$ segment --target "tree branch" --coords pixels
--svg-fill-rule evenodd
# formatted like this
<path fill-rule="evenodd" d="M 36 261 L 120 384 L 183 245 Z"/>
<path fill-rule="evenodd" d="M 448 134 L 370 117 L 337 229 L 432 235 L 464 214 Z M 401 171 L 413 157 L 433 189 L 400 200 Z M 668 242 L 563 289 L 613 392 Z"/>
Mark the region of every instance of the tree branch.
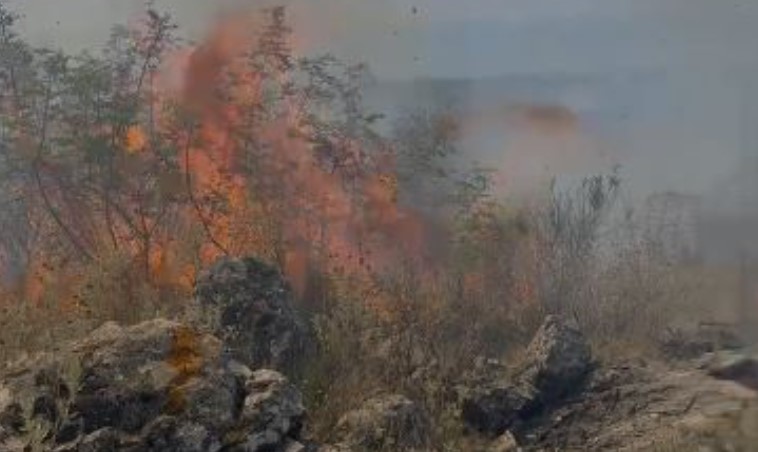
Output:
<path fill-rule="evenodd" d="M 228 256 L 231 253 L 215 238 L 210 226 L 210 222 L 203 215 L 201 207 L 196 198 L 193 191 L 192 186 L 190 168 L 190 151 L 192 140 L 192 136 L 194 132 L 194 128 L 190 127 L 184 152 L 185 164 L 185 181 L 190 201 L 203 227 L 205 232 L 212 244 L 216 247 L 223 253 Z"/>

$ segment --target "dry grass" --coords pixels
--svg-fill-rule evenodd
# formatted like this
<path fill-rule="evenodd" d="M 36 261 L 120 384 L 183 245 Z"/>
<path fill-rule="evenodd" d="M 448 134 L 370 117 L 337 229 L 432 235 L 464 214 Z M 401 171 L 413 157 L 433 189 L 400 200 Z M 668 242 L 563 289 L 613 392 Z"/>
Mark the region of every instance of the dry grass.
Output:
<path fill-rule="evenodd" d="M 478 356 L 498 358 L 511 364 L 523 350 L 546 312 L 555 310 L 575 318 L 591 340 L 598 356 L 605 360 L 657 357 L 660 338 L 666 327 L 677 322 L 733 319 L 738 280 L 733 269 L 680 264 L 661 257 L 650 242 L 630 240 L 605 245 L 601 252 L 567 257 L 554 246 L 545 247 L 537 225 L 528 223 L 532 215 L 497 208 L 466 222 L 451 240 L 457 245 L 446 259 L 422 270 L 409 264 L 367 280 L 320 272 L 322 302 L 309 301 L 309 315 L 318 345 L 300 381 L 310 410 L 312 435 L 328 439 L 340 416 L 376 394 L 401 393 L 420 403 L 432 417 L 432 441 L 437 450 L 465 450 L 475 446 L 460 425 L 454 385 L 471 368 Z M 64 341 L 81 336 L 109 319 L 129 324 L 156 317 L 181 315 L 190 297 L 186 290 L 149 281 L 126 261 L 115 256 L 102 264 L 88 268 L 74 290 L 75 303 L 62 306 L 52 285 L 40 302 L 34 304 L 8 296 L 0 323 L 0 359 L 6 361 L 21 354 L 51 348 Z"/>
<path fill-rule="evenodd" d="M 726 452 L 730 451 L 743 452 L 753 452 L 758 450 L 758 405 L 754 402 L 747 404 L 741 409 L 708 423 L 684 429 L 673 429 L 670 437 L 662 439 L 655 444 L 654 452 L 682 452 L 696 450 L 705 450 L 717 452 Z"/>
<path fill-rule="evenodd" d="M 583 262 L 557 260 L 564 285 L 570 285 L 557 306 L 544 303 L 542 287 L 555 288 L 555 265 L 548 270 L 526 258 L 541 242 L 528 232 L 513 233 L 520 228 L 500 224 L 495 227 L 506 235 L 497 236 L 502 242 L 479 242 L 473 255 L 456 256 L 466 266 L 448 266 L 433 279 L 408 277 L 413 272 L 400 272 L 402 276 L 384 276 L 385 285 L 378 288 L 390 309 L 380 312 L 370 308 L 361 290 L 338 283 L 328 297 L 332 303 L 316 319 L 320 351 L 314 359 L 306 386 L 317 434 L 326 438 L 340 415 L 376 393 L 400 392 L 421 403 L 433 417 L 434 443 L 440 450 L 462 450 L 471 446 L 456 417 L 457 403 L 451 387 L 471 368 L 477 356 L 498 358 L 512 364 L 532 335 L 545 312 L 555 309 L 576 319 L 592 343 L 596 355 L 603 361 L 626 361 L 638 358 L 661 359 L 660 346 L 668 327 L 673 325 L 729 319 L 735 305 L 738 281 L 731 269 L 679 262 L 661 255 L 653 242 L 638 239 L 606 244 L 601 253 L 586 256 Z M 524 217 L 511 215 L 495 218 L 504 222 L 521 221 Z M 466 284 L 473 274 L 475 284 Z M 544 256 L 544 249 L 534 254 Z"/>
<path fill-rule="evenodd" d="M 360 293 L 339 281 L 333 283 L 335 288 L 329 309 L 315 318 L 314 323 L 320 348 L 310 363 L 303 385 L 312 413 L 314 435 L 327 438 L 340 416 L 369 398 L 379 394 L 400 393 L 418 402 L 432 416 L 433 442 L 440 450 L 464 438 L 458 418 L 454 385 L 466 371 L 470 370 L 478 356 L 501 356 L 512 355 L 525 345 L 536 328 L 540 317 L 536 310 L 530 313 L 505 309 L 507 303 L 474 296 L 459 298 L 450 287 L 451 281 L 433 281 L 400 277 L 387 281 L 382 288 L 384 305 L 382 310 L 367 308 L 364 300 L 356 299 L 354 293 Z"/>
<path fill-rule="evenodd" d="M 75 283 L 66 280 L 67 287 L 56 285 L 55 281 L 47 284 L 40 298 L 32 301 L 24 297 L 22 290 L 3 293 L 0 297 L 0 361 L 2 365 L 22 355 L 44 350 L 56 350 L 62 343 L 80 338 L 108 321 L 114 321 L 127 325 L 159 317 L 174 317 L 180 315 L 188 304 L 189 293 L 178 287 L 155 284 L 145 278 L 144 274 L 134 268 L 129 260 L 114 256 L 104 261 L 76 269 L 82 273 Z M 68 294 L 64 303 L 60 296 L 61 292 Z"/>

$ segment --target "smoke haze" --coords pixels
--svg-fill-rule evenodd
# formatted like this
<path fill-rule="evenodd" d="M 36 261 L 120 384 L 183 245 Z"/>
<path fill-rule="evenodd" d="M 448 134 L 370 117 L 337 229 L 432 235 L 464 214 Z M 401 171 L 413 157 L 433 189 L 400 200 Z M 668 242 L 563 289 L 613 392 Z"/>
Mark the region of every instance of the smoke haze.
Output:
<path fill-rule="evenodd" d="M 316 2 L 289 0 L 292 25 L 298 32 L 297 51 L 305 54 L 329 51 L 351 61 L 366 61 L 379 82 L 367 94 L 368 105 L 389 115 L 421 105 L 439 105 L 441 98 L 453 99 L 466 113 L 469 129 L 478 131 L 468 136 L 466 152 L 473 159 L 500 166 L 510 180 L 530 180 L 542 173 L 592 171 L 619 165 L 636 197 L 667 190 L 688 192 L 716 200 L 756 195 L 751 192 L 758 169 L 758 82 L 754 81 L 758 58 L 752 46 L 758 37 L 758 4 L 745 0 L 718 2 L 703 0 L 570 0 L 559 2 L 517 0 L 460 2 L 451 0 L 369 1 L 328 0 Z M 25 15 L 24 31 L 35 43 L 82 50 L 104 41 L 112 24 L 132 21 L 145 7 L 141 0 L 69 0 L 60 3 L 47 0 L 13 0 L 9 5 Z M 154 5 L 175 15 L 185 38 L 201 39 L 215 19 L 224 13 L 282 2 L 163 0 Z M 470 117 L 489 118 L 474 126 Z M 540 119 L 540 111 L 560 115 Z M 569 117 L 571 124 L 549 125 Z M 589 159 L 601 165 L 587 166 Z"/>

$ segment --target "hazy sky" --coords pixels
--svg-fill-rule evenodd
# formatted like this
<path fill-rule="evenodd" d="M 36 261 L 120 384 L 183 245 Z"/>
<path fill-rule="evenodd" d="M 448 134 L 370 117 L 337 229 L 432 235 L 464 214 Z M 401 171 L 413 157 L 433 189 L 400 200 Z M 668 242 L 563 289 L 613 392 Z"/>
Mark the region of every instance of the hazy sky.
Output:
<path fill-rule="evenodd" d="M 543 71 L 615 71 L 634 68 L 713 70 L 718 67 L 755 63 L 758 55 L 752 49 L 758 35 L 758 2 L 750 0 L 517 0 L 295 0 L 280 2 L 265 0 L 157 0 L 158 7 L 172 12 L 188 33 L 198 38 L 213 17 L 222 11 L 248 6 L 253 7 L 274 3 L 290 3 L 298 29 L 313 41 L 313 45 L 372 62 L 377 74 L 396 77 L 423 74 L 456 76 Z M 26 15 L 28 31 L 38 42 L 78 47 L 91 46 L 103 40 L 112 24 L 125 22 L 140 12 L 144 0 L 5 0 Z"/>
<path fill-rule="evenodd" d="M 373 72 L 383 79 L 407 79 L 419 76 L 478 78 L 503 74 L 584 75 L 609 79 L 645 75 L 646 84 L 632 98 L 621 103 L 589 88 L 578 96 L 561 98 L 570 109 L 594 108 L 625 111 L 598 133 L 640 186 L 702 191 L 727 176 L 737 167 L 738 155 L 758 148 L 758 49 L 758 0 L 294 0 L 290 2 L 295 27 L 310 51 L 328 50 L 347 58 L 369 62 Z M 36 43 L 81 48 L 103 42 L 111 25 L 132 19 L 142 8 L 141 0 L 5 0 L 11 6 L 25 14 L 25 31 Z M 273 2 L 247 0 L 157 0 L 158 7 L 171 11 L 188 35 L 198 39 L 217 13 L 237 7 L 257 7 Z"/>

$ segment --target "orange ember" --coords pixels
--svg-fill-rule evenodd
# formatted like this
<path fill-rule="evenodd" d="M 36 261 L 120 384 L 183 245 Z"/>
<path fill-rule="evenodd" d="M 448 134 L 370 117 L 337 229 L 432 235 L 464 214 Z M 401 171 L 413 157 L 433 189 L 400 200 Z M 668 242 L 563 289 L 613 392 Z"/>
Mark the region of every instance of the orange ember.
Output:
<path fill-rule="evenodd" d="M 139 126 L 132 126 L 128 128 L 125 139 L 125 148 L 127 152 L 132 154 L 140 152 L 144 150 L 147 143 L 147 138 L 145 134 Z"/>

